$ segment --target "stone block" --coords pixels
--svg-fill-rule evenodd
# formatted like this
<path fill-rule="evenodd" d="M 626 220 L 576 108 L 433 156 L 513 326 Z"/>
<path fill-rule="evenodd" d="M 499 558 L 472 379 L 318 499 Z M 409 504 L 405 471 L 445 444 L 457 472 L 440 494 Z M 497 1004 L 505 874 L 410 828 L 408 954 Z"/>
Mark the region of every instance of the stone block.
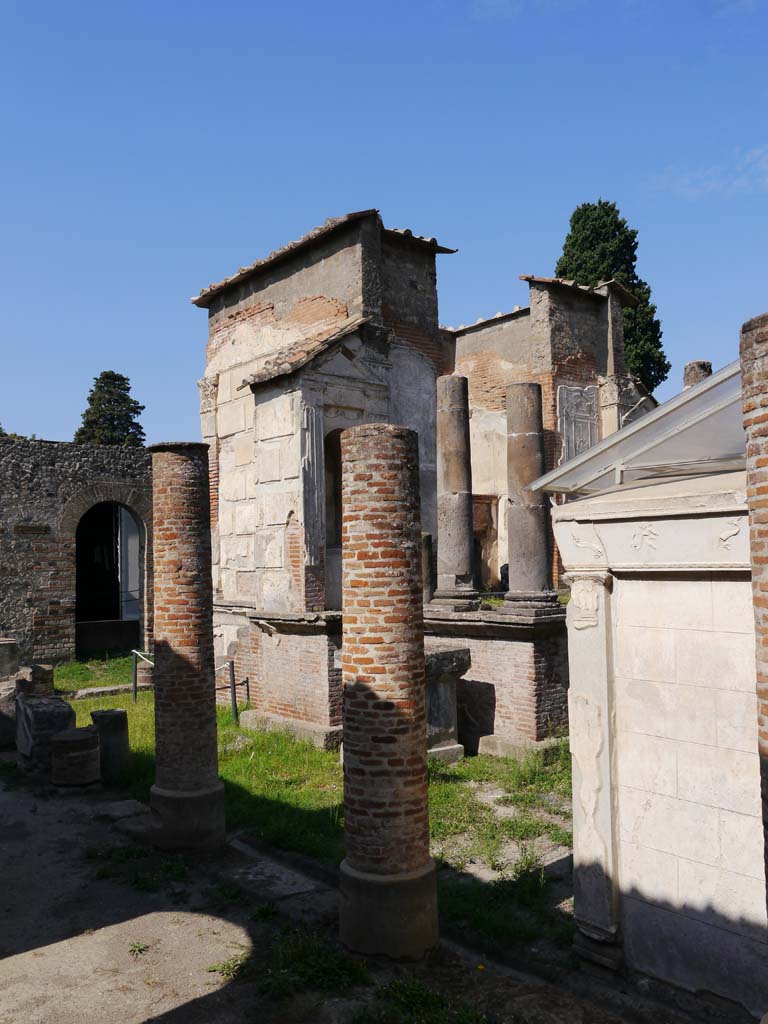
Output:
<path fill-rule="evenodd" d="M 675 632 L 676 677 L 678 682 L 713 688 L 755 692 L 755 652 L 754 635 L 749 633 L 706 632 L 682 630 Z"/>
<path fill-rule="evenodd" d="M 16 676 L 16 689 L 18 693 L 30 696 L 54 696 L 54 670 L 52 665 L 35 664 L 22 668 Z"/>
<path fill-rule="evenodd" d="M 253 461 L 254 453 L 254 442 L 251 436 L 239 436 L 235 438 L 234 443 L 235 464 L 238 466 L 244 466 L 248 465 Z"/>
<path fill-rule="evenodd" d="M 297 429 L 294 395 L 281 394 L 256 408 L 256 436 L 261 441 L 288 435 L 293 435 Z"/>
<path fill-rule="evenodd" d="M 680 743 L 677 749 L 677 796 L 682 799 L 758 817 L 761 813 L 759 759 L 757 753 L 707 747 L 696 744 Z"/>
<path fill-rule="evenodd" d="M 234 532 L 239 535 L 253 535 L 262 524 L 263 518 L 261 508 L 255 500 L 252 499 L 245 502 L 239 503 L 234 506 Z"/>
<path fill-rule="evenodd" d="M 716 733 L 718 746 L 755 753 L 758 747 L 757 702 L 757 692 L 732 692 L 721 690 L 716 693 Z"/>
<path fill-rule="evenodd" d="M 616 641 L 615 669 L 617 674 L 630 679 L 653 681 L 674 681 L 676 677 L 675 672 L 675 658 L 674 631 L 669 629 L 642 627 L 618 626 L 616 630 Z"/>
<path fill-rule="evenodd" d="M 618 733 L 617 742 L 617 754 L 619 778 L 624 785 L 640 790 L 672 796 L 677 796 L 677 744 L 672 740 L 623 731 Z M 710 748 L 698 748 L 706 751 Z"/>
<path fill-rule="evenodd" d="M 659 851 L 625 841 L 620 843 L 620 887 L 623 894 L 654 902 L 665 902 L 676 906 L 678 897 L 678 858 L 672 854 Z"/>
<path fill-rule="evenodd" d="M 0 638 L 0 681 L 15 675 L 19 667 L 19 655 L 18 644 L 14 639 L 6 638 Z"/>
<path fill-rule="evenodd" d="M 673 798 L 644 792 L 621 786 L 619 794 L 620 841 L 685 858 L 716 865 L 720 860 L 719 815 L 728 812 Z"/>
<path fill-rule="evenodd" d="M 711 590 L 711 582 L 707 579 L 686 580 L 652 579 L 629 579 L 621 580 L 618 590 L 618 625 L 623 626 L 704 630 L 711 630 L 713 617 Z"/>
<path fill-rule="evenodd" d="M 720 809 L 718 830 L 720 841 L 721 863 L 730 870 L 765 882 L 764 851 L 764 838 L 761 818 L 748 816 Z M 705 859 L 698 858 L 693 854 L 690 859 Z"/>
<path fill-rule="evenodd" d="M 240 399 L 219 406 L 217 415 L 218 437 L 224 437 L 243 432 L 246 428 L 246 405 L 247 399 Z"/>
<path fill-rule="evenodd" d="M 684 686 L 673 683 L 656 683 L 623 678 L 616 681 L 617 701 L 617 720 L 619 728 L 631 732 L 711 745 L 715 747 L 717 740 L 716 691 L 693 686 Z"/>
<path fill-rule="evenodd" d="M 20 766 L 26 771 L 47 773 L 50 769 L 51 738 L 58 733 L 75 726 L 75 712 L 69 703 L 57 697 L 33 697 L 20 694 L 16 702 L 16 741 Z"/>
<path fill-rule="evenodd" d="M 256 453 L 256 477 L 259 483 L 275 482 L 281 480 L 281 447 L 279 443 L 261 441 L 258 446 Z"/>
<path fill-rule="evenodd" d="M 51 738 L 51 780 L 55 786 L 85 786 L 94 784 L 100 780 L 100 751 L 99 732 L 94 725 L 78 728 L 71 728 L 59 732 Z"/>
<path fill-rule="evenodd" d="M 250 731 L 287 731 L 297 740 L 308 742 L 321 749 L 330 750 L 338 749 L 341 745 L 342 735 L 342 727 L 326 725 L 253 710 L 243 711 L 240 717 L 240 724 L 243 729 Z"/>
<path fill-rule="evenodd" d="M 741 580 L 714 579 L 712 583 L 713 629 L 723 632 L 745 633 L 754 637 L 754 612 L 752 602 L 752 587 L 749 579 Z"/>
<path fill-rule="evenodd" d="M 246 468 L 241 468 L 227 473 L 222 472 L 219 483 L 219 494 L 224 500 L 236 502 L 243 500 L 246 496 Z"/>
<path fill-rule="evenodd" d="M 454 650 L 446 649 L 427 654 L 425 660 L 426 682 L 427 744 L 429 756 L 452 762 L 463 757 L 464 749 L 457 740 L 457 703 L 456 696 L 458 679 L 470 668 L 471 662 L 469 648 L 458 648 Z"/>
<path fill-rule="evenodd" d="M 257 568 L 283 568 L 283 533 L 272 530 L 258 532 L 254 538 L 252 565 Z"/>
<path fill-rule="evenodd" d="M 715 992 L 741 1005 L 759 1019 L 768 1004 L 768 973 L 765 969 L 766 945 L 730 931 L 680 914 L 677 908 L 660 907 L 625 897 L 623 923 L 627 959 L 634 969 L 692 991 Z"/>
<path fill-rule="evenodd" d="M 763 880 L 726 870 L 727 865 L 717 867 L 681 859 L 677 863 L 679 895 L 685 914 L 745 934 L 749 934 L 765 942 L 766 916 L 765 890 Z"/>

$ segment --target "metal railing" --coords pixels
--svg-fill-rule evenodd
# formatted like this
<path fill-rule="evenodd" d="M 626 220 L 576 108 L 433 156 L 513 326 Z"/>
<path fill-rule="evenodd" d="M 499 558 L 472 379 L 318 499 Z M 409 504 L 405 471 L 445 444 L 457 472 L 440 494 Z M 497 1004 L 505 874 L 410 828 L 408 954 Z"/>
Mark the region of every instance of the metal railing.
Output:
<path fill-rule="evenodd" d="M 138 680 L 137 676 L 138 670 L 138 660 L 139 658 L 151 665 L 155 664 L 146 653 L 136 650 L 131 650 L 132 660 L 132 695 L 133 703 L 137 703 L 138 687 Z"/>
<path fill-rule="evenodd" d="M 231 702 L 232 715 L 234 723 L 239 725 L 239 712 L 237 704 L 237 686 L 235 678 L 235 663 L 233 659 L 229 659 L 215 668 L 215 673 L 219 673 L 223 669 L 228 668 L 229 676 L 228 686 L 216 687 L 217 692 L 222 690 L 229 689 Z M 246 676 L 243 681 L 246 689 L 246 702 L 250 704 L 250 694 L 249 677 Z"/>
<path fill-rule="evenodd" d="M 216 687 L 216 692 L 229 688 L 231 703 L 232 715 L 234 723 L 239 725 L 239 712 L 237 702 L 237 685 L 235 677 L 235 663 L 233 659 L 229 659 L 220 665 L 215 667 L 214 671 L 217 675 L 223 668 L 228 668 L 229 676 L 228 686 Z M 141 659 L 149 664 L 154 665 L 152 658 L 145 653 L 137 650 L 132 650 L 132 694 L 133 702 L 137 703 L 138 687 L 138 660 Z M 250 692 L 249 677 L 245 676 L 244 681 L 246 693 L 246 702 L 250 704 Z"/>

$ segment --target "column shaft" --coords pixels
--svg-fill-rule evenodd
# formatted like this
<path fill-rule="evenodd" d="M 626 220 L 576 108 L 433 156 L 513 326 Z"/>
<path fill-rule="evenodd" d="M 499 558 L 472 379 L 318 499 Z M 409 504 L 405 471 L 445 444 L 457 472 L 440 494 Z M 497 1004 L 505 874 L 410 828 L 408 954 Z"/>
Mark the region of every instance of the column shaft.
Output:
<path fill-rule="evenodd" d="M 156 777 L 151 792 L 151 805 L 159 821 L 158 844 L 167 847 L 213 847 L 224 840 L 223 786 L 218 777 L 212 607 L 211 550 L 208 445 L 177 443 L 152 446 L 153 489 L 154 651 Z"/>
<path fill-rule="evenodd" d="M 525 488 L 544 472 L 541 385 L 534 383 L 512 384 L 507 392 L 508 557 L 509 579 L 506 601 L 534 602 L 554 600 L 548 531 L 548 504 L 544 492 L 530 492 Z"/>
<path fill-rule="evenodd" d="M 383 423 L 349 429 L 342 436 L 342 512 L 344 733 L 344 792 L 346 858 L 341 867 L 340 933 L 343 943 L 360 952 L 402 958 L 418 958 L 438 942 L 435 870 L 430 854 L 427 796 L 426 717 L 420 515 L 417 436 L 413 431 Z"/>
<path fill-rule="evenodd" d="M 448 375 L 438 378 L 436 385 L 437 395 L 436 417 L 437 433 L 437 503 L 438 525 L 437 552 L 437 586 L 433 600 L 438 605 L 452 607 L 456 610 L 475 610 L 480 606 L 474 580 L 474 549 L 468 383 L 467 377 Z"/>

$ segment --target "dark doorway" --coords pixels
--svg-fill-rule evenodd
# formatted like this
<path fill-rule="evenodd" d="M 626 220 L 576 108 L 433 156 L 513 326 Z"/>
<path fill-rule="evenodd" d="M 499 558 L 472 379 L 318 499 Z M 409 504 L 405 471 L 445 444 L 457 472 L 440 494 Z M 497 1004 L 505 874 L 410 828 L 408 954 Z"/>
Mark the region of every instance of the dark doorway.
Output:
<path fill-rule="evenodd" d="M 103 502 L 92 507 L 80 520 L 76 533 L 76 644 L 78 656 L 88 656 L 113 651 L 126 651 L 139 645 L 142 598 L 141 561 L 141 532 L 138 522 L 129 510 L 115 502 Z"/>
<path fill-rule="evenodd" d="M 324 440 L 325 485 L 325 530 L 326 534 L 325 569 L 325 608 L 330 609 L 341 609 L 342 604 L 341 583 L 342 572 L 341 559 L 341 540 L 342 520 L 341 497 L 341 428 L 328 432 Z"/>

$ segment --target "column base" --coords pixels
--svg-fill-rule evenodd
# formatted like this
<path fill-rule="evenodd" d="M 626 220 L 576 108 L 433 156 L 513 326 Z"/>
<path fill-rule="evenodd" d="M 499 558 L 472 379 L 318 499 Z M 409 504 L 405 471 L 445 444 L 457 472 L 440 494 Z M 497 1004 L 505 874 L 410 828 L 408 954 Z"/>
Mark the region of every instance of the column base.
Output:
<path fill-rule="evenodd" d="M 152 834 L 147 837 L 153 844 L 163 849 L 192 849 L 209 850 L 219 848 L 225 840 L 224 784 L 220 781 L 208 790 L 188 791 L 167 790 L 154 785 L 150 791 L 150 806 L 153 813 L 153 823 Z"/>
<path fill-rule="evenodd" d="M 480 606 L 480 598 L 478 592 L 474 590 L 452 589 L 437 589 L 429 604 L 434 607 L 455 611 L 478 611 Z"/>
<path fill-rule="evenodd" d="M 617 972 L 623 969 L 623 949 L 614 941 L 599 941 L 586 935 L 577 928 L 573 942 L 574 953 L 581 959 L 598 965 L 609 970 Z"/>
<path fill-rule="evenodd" d="M 340 866 L 339 880 L 340 900 L 340 940 L 348 948 L 358 953 L 371 956 L 385 956 L 395 960 L 419 960 L 439 943 L 439 937 L 435 864 L 431 858 L 426 867 L 417 871 L 393 875 L 376 875 L 358 871 L 344 860 Z"/>
<path fill-rule="evenodd" d="M 504 596 L 505 610 L 509 604 L 513 607 L 521 605 L 536 607 L 546 607 L 558 604 L 558 595 L 556 591 L 552 590 L 544 591 L 508 591 Z"/>

